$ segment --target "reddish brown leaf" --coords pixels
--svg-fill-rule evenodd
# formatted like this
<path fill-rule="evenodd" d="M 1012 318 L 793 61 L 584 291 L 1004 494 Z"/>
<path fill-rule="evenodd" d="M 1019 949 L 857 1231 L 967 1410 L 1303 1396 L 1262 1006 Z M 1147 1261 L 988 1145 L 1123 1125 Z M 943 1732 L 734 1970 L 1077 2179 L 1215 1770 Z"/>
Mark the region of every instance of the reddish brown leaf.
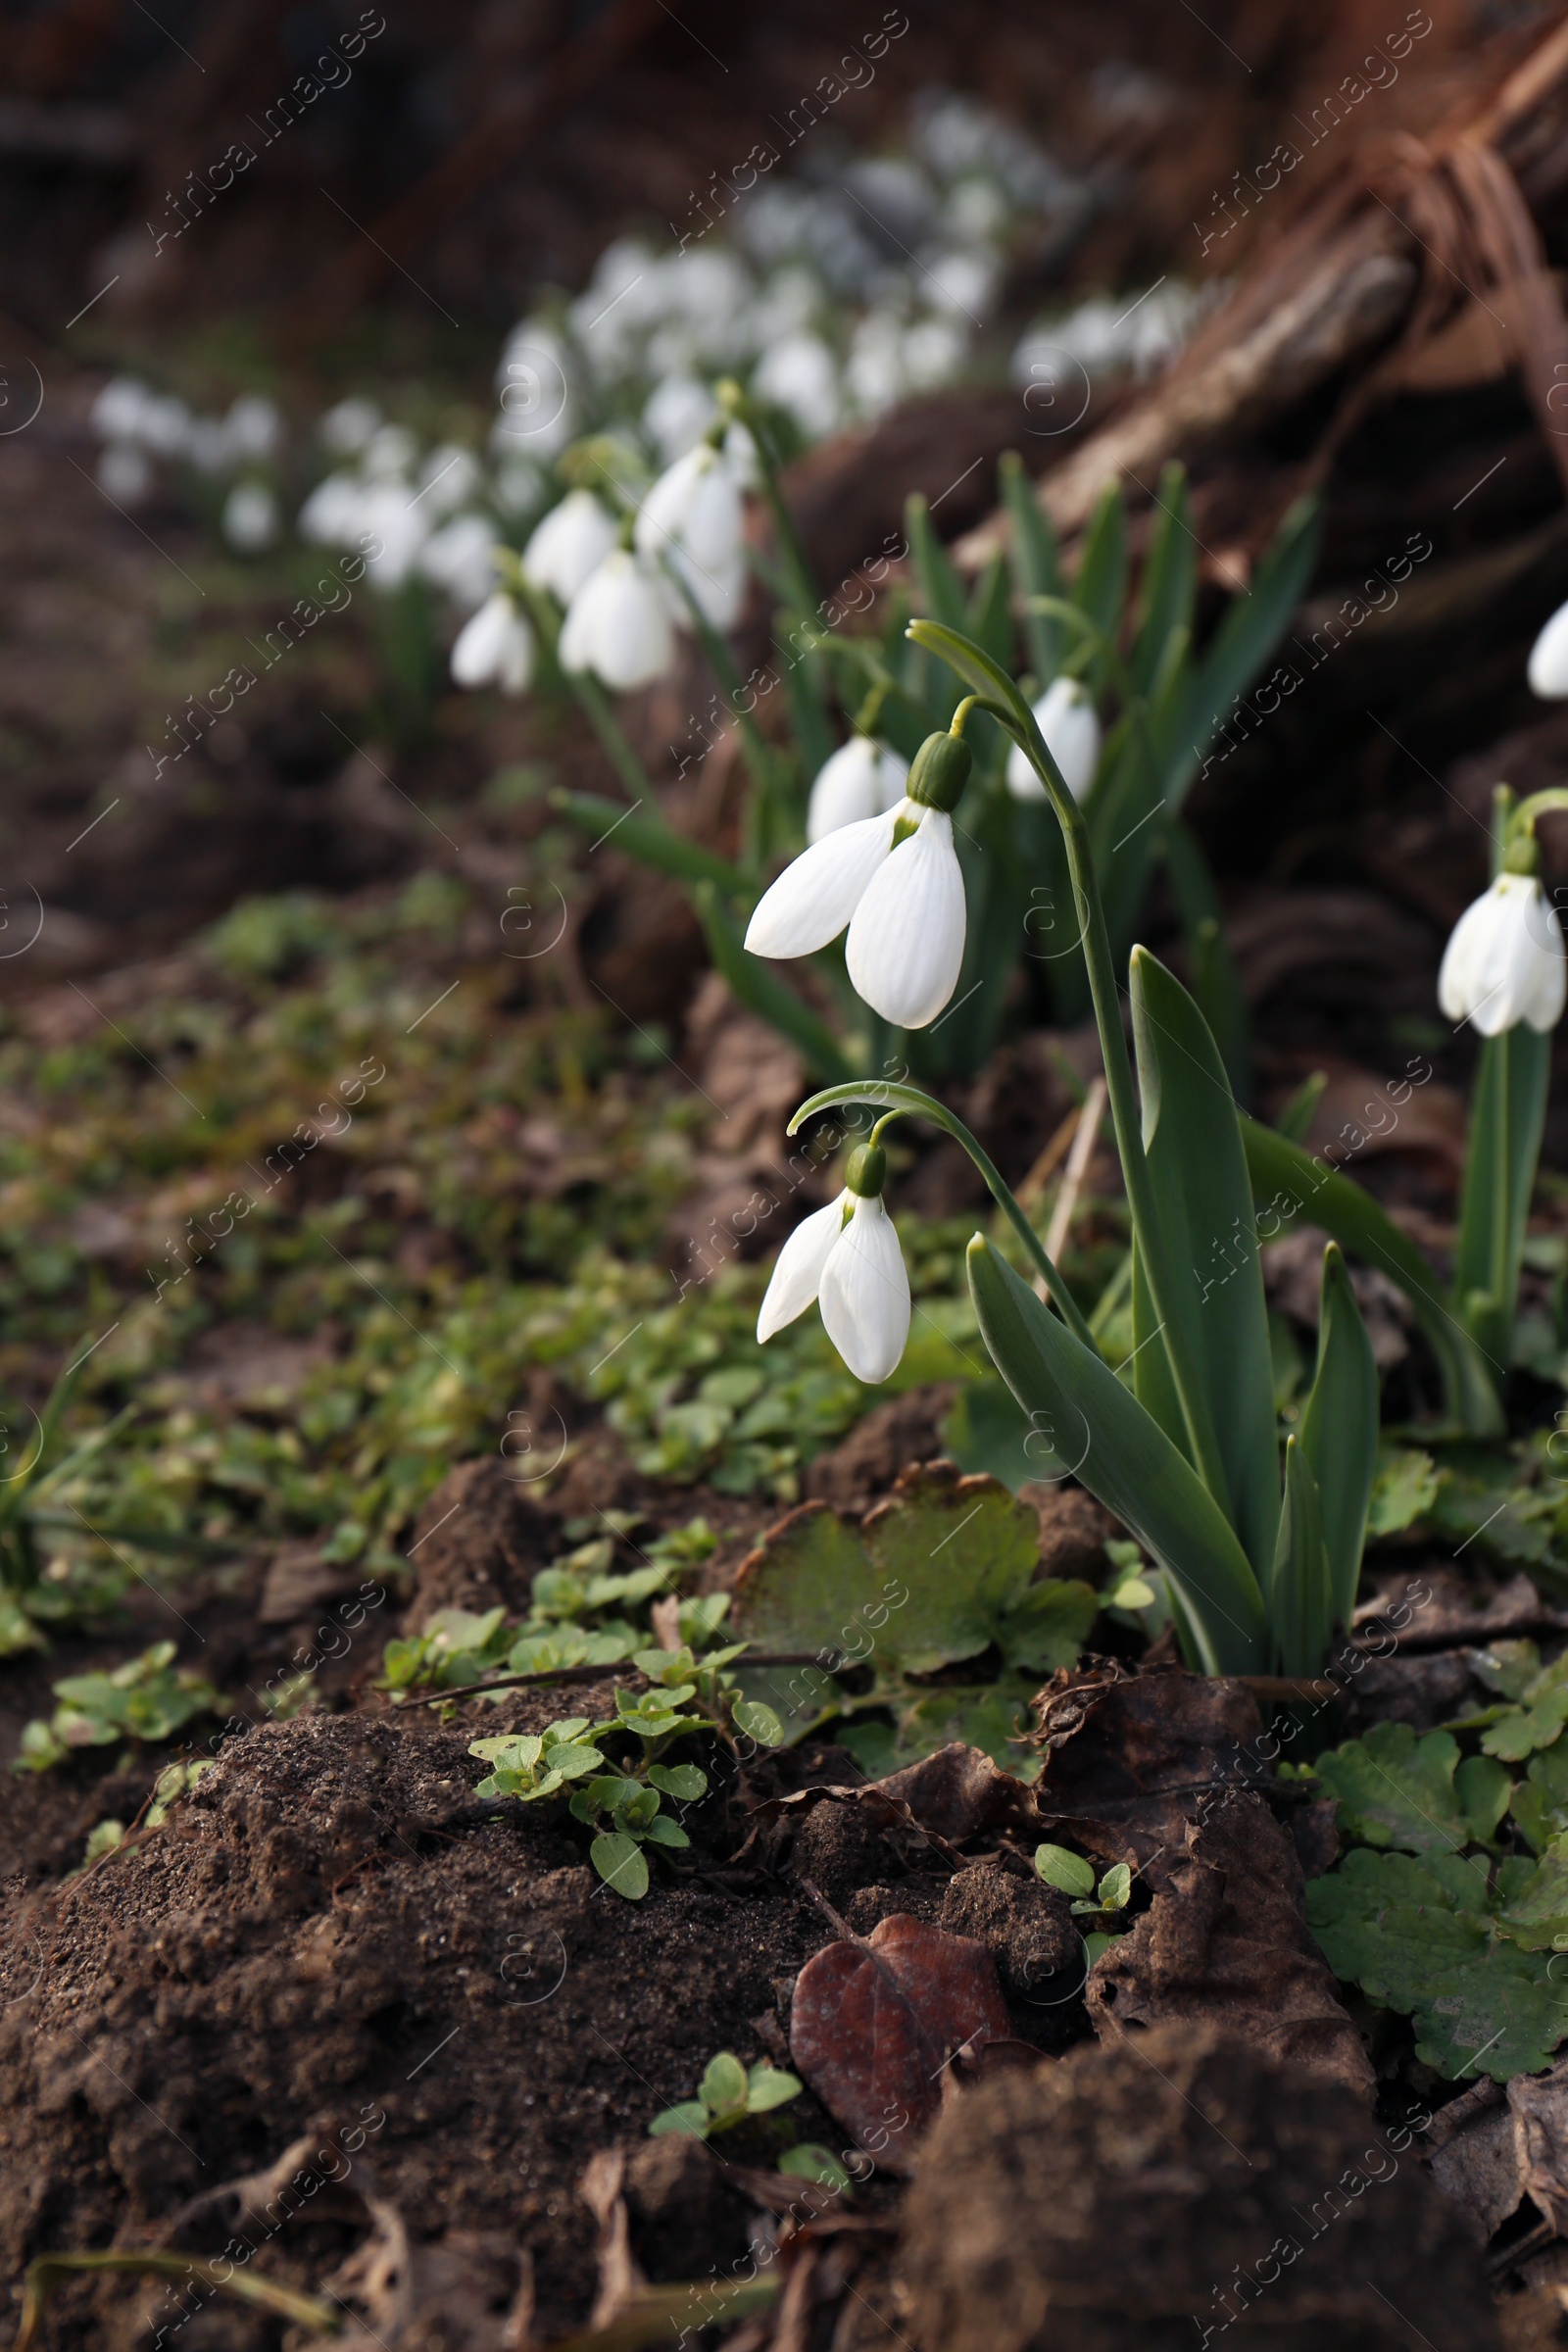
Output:
<path fill-rule="evenodd" d="M 944 2072 L 956 2051 L 1010 2037 L 1010 2028 L 991 1953 L 975 1941 L 897 1913 L 882 1922 L 869 1937 L 839 1940 L 815 1954 L 797 1979 L 791 2012 L 791 2059 L 819 2100 L 880 2165 L 896 2174 L 910 2170 L 913 2143 L 933 2120 L 942 2102 Z"/>

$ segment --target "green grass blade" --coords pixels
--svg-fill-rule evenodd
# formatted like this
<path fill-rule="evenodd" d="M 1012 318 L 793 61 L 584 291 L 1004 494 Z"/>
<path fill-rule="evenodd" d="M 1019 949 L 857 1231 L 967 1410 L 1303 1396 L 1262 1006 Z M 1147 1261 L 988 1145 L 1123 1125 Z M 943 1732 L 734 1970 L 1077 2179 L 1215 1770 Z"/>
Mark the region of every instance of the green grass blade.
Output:
<path fill-rule="evenodd" d="M 1302 1450 L 1314 1473 L 1321 1500 L 1322 1536 L 1327 1560 L 1331 1618 L 1348 1626 L 1358 1587 L 1379 1433 L 1379 1379 L 1371 1346 L 1342 1252 L 1332 1242 L 1324 1252 L 1317 1363 L 1313 1384 L 1302 1410 L 1298 1434 Z"/>
<path fill-rule="evenodd" d="M 979 1235 L 967 1248 L 969 1283 L 983 1339 L 1003 1378 L 1063 1473 L 1071 1473 L 1137 1535 L 1179 1584 L 1200 1642 L 1200 1663 L 1206 1671 L 1240 1673 L 1261 1670 L 1268 1655 L 1268 1635 L 1259 1587 L 1232 1529 L 1187 1460 L 1098 1354 L 1075 1340 Z"/>
<path fill-rule="evenodd" d="M 1119 634 L 1127 593 L 1126 508 L 1119 482 L 1108 482 L 1102 493 L 1088 524 L 1072 598 L 1107 643 L 1114 644 Z"/>
<path fill-rule="evenodd" d="M 1257 1226 L 1261 1240 L 1274 1239 L 1295 1216 L 1323 1229 L 1351 1255 L 1382 1270 L 1406 1295 L 1443 1373 L 1449 1416 L 1461 1429 L 1474 1436 L 1499 1436 L 1506 1428 L 1495 1383 L 1505 1369 L 1501 1362 L 1490 1363 L 1450 1307 L 1427 1260 L 1380 1205 L 1356 1184 L 1277 1132 L 1243 1114 L 1240 1127 L 1255 1202 L 1272 1224 Z"/>
<path fill-rule="evenodd" d="M 1145 949 L 1132 956 L 1130 984 L 1146 1152 L 1157 1207 L 1166 1279 L 1152 1286 L 1170 1313 L 1183 1319 L 1227 1486 L 1230 1518 L 1264 1592 L 1272 1575 L 1279 1514 L 1279 1474 L 1270 1349 L 1251 1192 L 1229 1081 L 1210 1031 L 1191 994 Z"/>
<path fill-rule="evenodd" d="M 1320 510 L 1316 498 L 1302 498 L 1292 505 L 1255 571 L 1250 588 L 1235 597 L 1197 669 L 1185 742 L 1181 745 L 1165 791 L 1172 807 L 1179 807 L 1233 700 L 1250 687 L 1289 623 L 1307 587 L 1316 559 L 1320 533 Z"/>

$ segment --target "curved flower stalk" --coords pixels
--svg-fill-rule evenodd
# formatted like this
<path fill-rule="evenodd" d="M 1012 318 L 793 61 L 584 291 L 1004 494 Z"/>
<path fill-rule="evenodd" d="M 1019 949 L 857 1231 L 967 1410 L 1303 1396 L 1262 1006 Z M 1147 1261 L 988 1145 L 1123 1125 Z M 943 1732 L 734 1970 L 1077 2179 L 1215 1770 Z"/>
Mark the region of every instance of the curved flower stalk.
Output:
<path fill-rule="evenodd" d="M 832 754 L 814 778 L 808 807 L 807 837 L 808 846 L 849 825 L 894 810 L 906 794 L 908 764 L 887 746 L 858 732 Z"/>
<path fill-rule="evenodd" d="M 453 646 L 450 670 L 456 683 L 469 689 L 494 684 L 511 696 L 522 695 L 531 680 L 534 658 L 533 636 L 528 623 L 506 589 L 497 589 L 467 620 Z"/>
<path fill-rule="evenodd" d="M 756 1337 L 762 1344 L 817 1301 L 828 1337 L 856 1378 L 871 1386 L 886 1380 L 898 1366 L 906 1342 L 911 1310 L 908 1280 L 897 1235 L 882 1199 L 886 1173 L 886 1152 L 873 1141 L 851 1153 L 844 1192 L 798 1226 L 781 1250 L 760 1313 Z"/>
<path fill-rule="evenodd" d="M 781 874 L 763 896 L 753 914 L 744 945 L 753 954 L 778 959 L 805 956 L 825 947 L 847 927 L 846 962 L 857 993 L 883 1018 L 905 1028 L 921 1028 L 935 1019 L 952 998 L 962 962 L 966 922 L 963 879 L 954 845 L 952 815 L 968 778 L 971 758 L 961 732 L 972 703 L 965 701 L 956 713 L 950 733 L 929 736 L 909 769 L 906 795 L 892 810 L 840 827 L 815 842 Z"/>
<path fill-rule="evenodd" d="M 1102 730 L 1092 698 L 1081 682 L 1066 675 L 1056 678 L 1033 708 L 1034 720 L 1072 796 L 1080 804 L 1087 800 L 1098 769 L 1102 746 Z M 1046 802 L 1050 796 L 1023 748 L 1015 744 L 1008 756 L 1005 774 L 1008 791 L 1019 801 Z"/>

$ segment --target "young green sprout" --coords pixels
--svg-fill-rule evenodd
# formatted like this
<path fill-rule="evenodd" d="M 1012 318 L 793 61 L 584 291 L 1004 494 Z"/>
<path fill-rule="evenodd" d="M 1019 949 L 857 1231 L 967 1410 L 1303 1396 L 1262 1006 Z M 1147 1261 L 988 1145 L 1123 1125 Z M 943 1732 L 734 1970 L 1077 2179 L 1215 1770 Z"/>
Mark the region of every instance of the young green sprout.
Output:
<path fill-rule="evenodd" d="M 651 2137 L 679 2132 L 706 2139 L 799 2097 L 804 2085 L 792 2073 L 775 2068 L 767 2058 L 747 2067 L 730 2052 L 721 2051 L 710 2062 L 699 2084 L 697 2096 L 661 2112 L 648 2127 Z"/>

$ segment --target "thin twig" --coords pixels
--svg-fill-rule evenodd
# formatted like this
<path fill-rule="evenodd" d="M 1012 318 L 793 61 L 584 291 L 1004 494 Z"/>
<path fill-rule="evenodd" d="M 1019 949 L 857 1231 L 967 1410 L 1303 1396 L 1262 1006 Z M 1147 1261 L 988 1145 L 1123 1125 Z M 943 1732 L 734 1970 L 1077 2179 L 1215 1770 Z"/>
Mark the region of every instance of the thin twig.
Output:
<path fill-rule="evenodd" d="M 1096 1142 L 1107 1098 L 1104 1079 L 1099 1075 L 1092 1081 L 1081 1111 L 1067 1161 L 1061 1190 L 1054 1205 L 1046 1240 L 1046 1254 L 1054 1261 L 1059 1260 L 1077 1203 L 1082 1184 Z M 1046 1294 L 1037 1276 L 1037 1290 L 1043 1298 Z"/>

